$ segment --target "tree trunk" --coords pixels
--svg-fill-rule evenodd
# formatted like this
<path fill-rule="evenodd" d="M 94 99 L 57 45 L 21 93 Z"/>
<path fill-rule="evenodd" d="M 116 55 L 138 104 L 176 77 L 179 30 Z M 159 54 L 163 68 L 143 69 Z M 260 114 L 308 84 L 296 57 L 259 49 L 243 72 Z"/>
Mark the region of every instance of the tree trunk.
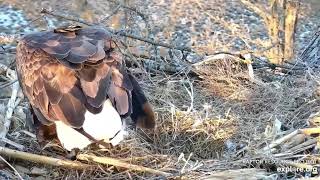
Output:
<path fill-rule="evenodd" d="M 295 34 L 296 24 L 298 16 L 299 3 L 298 2 L 294 2 L 290 1 L 286 3 L 285 8 L 285 43 L 284 56 L 285 60 L 290 61 L 294 56 L 294 42 L 295 38 L 294 36 Z"/>
<path fill-rule="evenodd" d="M 267 20 L 268 22 L 266 23 L 268 27 L 268 31 L 272 46 L 273 44 L 274 46 L 274 47 L 270 49 L 268 57 L 270 62 L 276 64 L 281 64 L 283 61 L 283 48 L 280 41 L 280 19 L 278 11 L 279 2 L 276 0 L 271 0 L 271 14 Z"/>

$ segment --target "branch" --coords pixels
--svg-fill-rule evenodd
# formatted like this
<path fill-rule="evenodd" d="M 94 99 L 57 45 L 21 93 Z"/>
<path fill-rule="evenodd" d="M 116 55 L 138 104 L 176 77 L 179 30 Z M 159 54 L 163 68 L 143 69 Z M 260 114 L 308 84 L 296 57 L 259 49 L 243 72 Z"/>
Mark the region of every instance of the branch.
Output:
<path fill-rule="evenodd" d="M 0 89 L 6 88 L 7 87 L 13 84 L 19 80 L 16 79 L 9 82 L 5 83 L 4 83 L 0 85 Z"/>
<path fill-rule="evenodd" d="M 315 127 L 317 128 L 307 128 L 299 130 L 304 134 L 307 135 L 311 136 L 310 135 L 316 134 L 320 134 L 320 127 Z"/>
<path fill-rule="evenodd" d="M 68 168 L 73 169 L 85 169 L 89 168 L 94 167 L 94 166 L 74 161 L 66 160 L 59 159 L 45 156 L 30 153 L 14 150 L 8 148 L 2 147 L 0 147 L 0 154 L 7 157 L 17 159 L 38 163 L 55 166 Z"/>
<path fill-rule="evenodd" d="M 24 180 L 23 179 L 19 172 L 8 162 L 1 156 L 0 155 L 0 159 L 10 167 L 15 173 L 19 178 L 20 180 Z"/>
<path fill-rule="evenodd" d="M 115 14 L 118 12 L 121 6 L 122 5 L 118 5 L 110 14 L 110 15 L 107 16 L 100 20 L 99 23 L 101 24 L 108 20 L 109 19 Z"/>
<path fill-rule="evenodd" d="M 7 143 L 11 141 L 6 140 L 6 136 L 10 128 L 12 115 L 17 103 L 15 102 L 20 100 L 21 99 L 17 98 L 18 92 L 20 88 L 19 83 L 16 81 L 12 86 L 12 93 L 11 97 L 8 102 L 7 107 L 7 109 L 3 123 L 3 128 L 1 132 L 0 133 L 0 140 Z M 17 147 L 17 143 L 9 143 L 12 145 L 20 149 L 23 149 L 23 147 L 22 145 L 18 145 Z"/>
<path fill-rule="evenodd" d="M 296 130 L 291 133 L 287 135 L 282 137 L 282 138 L 276 140 L 268 145 L 261 150 L 264 152 L 270 151 L 273 148 L 290 139 L 296 135 L 300 133 L 300 131 L 298 130 Z"/>
<path fill-rule="evenodd" d="M 266 12 L 256 5 L 247 0 L 241 0 L 242 3 L 250 9 L 252 10 L 258 15 L 265 20 L 266 24 L 267 23 L 270 15 Z"/>
<path fill-rule="evenodd" d="M 113 0 L 108 0 L 110 1 L 117 4 L 121 7 L 125 9 L 127 9 L 136 13 L 142 18 L 145 19 L 145 15 L 141 12 L 135 8 L 131 7 L 128 6 L 124 4 L 119 1 Z"/>
<path fill-rule="evenodd" d="M 11 139 L 6 139 L 8 138 L 4 137 L 0 140 L 3 142 L 7 144 L 9 144 L 14 147 L 20 150 L 23 150 L 25 147 L 22 145 L 10 140 Z"/>
<path fill-rule="evenodd" d="M 137 40 L 141 41 L 158 46 L 166 47 L 166 48 L 183 51 L 192 52 L 193 52 L 190 48 L 186 47 L 178 47 L 168 44 L 160 42 L 157 42 L 150 39 L 145 38 L 131 34 L 127 33 L 123 31 L 115 31 L 109 28 L 105 28 L 104 26 L 104 29 L 113 34 L 116 35 L 122 36 Z M 52 16 L 64 19 L 71 21 L 81 23 L 90 26 L 98 26 L 102 24 L 96 23 L 90 23 L 85 21 L 85 20 L 78 18 L 71 17 L 66 15 L 63 15 L 49 11 L 45 9 L 43 9 L 42 8 L 41 13 L 48 14 Z"/>
<path fill-rule="evenodd" d="M 19 149 L 23 149 L 25 147 L 17 143 L 13 142 L 6 138 L 6 136 L 9 130 L 11 124 L 11 120 L 13 112 L 16 106 L 21 99 L 18 97 L 18 93 L 20 89 L 19 83 L 16 81 L 17 77 L 17 75 L 15 71 L 2 64 L 0 64 L 0 74 L 6 72 L 6 76 L 13 82 L 12 87 L 12 92 L 11 97 L 8 102 L 7 106 L 7 110 L 3 122 L 0 122 L 4 125 L 3 126 L 0 133 L 0 140 L 5 143 L 7 143 L 14 146 Z"/>
<path fill-rule="evenodd" d="M 58 18 L 65 19 L 71 21 L 77 22 L 90 26 L 96 25 L 95 24 L 87 22 L 84 20 L 80 18 L 71 17 L 59 14 L 60 13 L 55 13 L 52 11 L 48 11 L 48 10 L 44 8 L 44 9 L 41 10 L 40 13 L 45 14 L 47 14 Z"/>
<path fill-rule="evenodd" d="M 293 147 L 288 150 L 289 153 L 295 153 L 295 154 L 299 152 L 303 151 L 307 149 L 311 149 L 309 148 L 313 147 L 317 145 L 317 139 L 313 138 L 311 139 L 310 139 L 300 144 L 297 144 L 299 145 Z"/>
<path fill-rule="evenodd" d="M 113 0 L 109 0 L 112 2 L 118 4 L 118 8 L 119 7 L 126 9 L 135 13 L 139 16 L 141 17 L 144 22 L 146 26 L 147 31 L 147 35 L 146 36 L 152 41 L 154 41 L 154 36 L 151 32 L 152 30 L 150 24 L 148 22 L 148 17 L 144 14 L 135 8 L 127 6 L 127 5 L 122 3 L 119 1 Z M 158 51 L 156 47 L 154 47 L 154 50 L 157 55 L 157 51 Z"/>
<path fill-rule="evenodd" d="M 95 167 L 94 165 L 90 165 L 79 162 L 55 158 L 24 152 L 3 147 L 0 147 L 0 155 L 2 155 L 10 158 L 23 160 L 38 163 L 49 165 L 53 166 L 62 167 L 73 169 L 77 169 L 81 170 Z M 130 164 L 124 161 L 108 157 L 99 157 L 91 155 L 83 154 L 79 154 L 78 156 L 77 154 L 77 159 L 92 162 L 96 162 L 102 164 L 108 165 L 112 165 L 114 166 L 142 172 L 147 172 L 153 174 L 165 176 L 169 176 L 172 174 L 161 171 L 141 166 L 137 165 Z"/>
<path fill-rule="evenodd" d="M 171 49 L 178 50 L 184 52 L 194 52 L 188 47 L 179 47 L 175 46 L 165 43 L 154 41 L 153 40 L 134 35 L 123 31 L 115 31 L 109 28 L 104 27 L 104 29 L 113 34 L 113 35 L 126 37 L 137 40 L 157 46 L 159 46 Z M 90 23 L 80 18 L 77 18 L 65 15 L 61 15 L 61 14 L 46 10 L 47 9 L 43 9 L 42 8 L 41 13 L 50 15 L 55 17 L 60 18 L 71 21 L 80 23 L 89 26 L 100 26 L 103 24 L 99 23 Z M 0 33 L 0 43 L 10 43 L 18 39 L 18 38 L 22 36 L 18 34 L 10 35 Z"/>
<path fill-rule="evenodd" d="M 77 159 L 82 160 L 88 161 L 95 162 L 107 165 L 111 165 L 135 171 L 145 172 L 158 175 L 165 176 L 169 176 L 172 174 L 161 171 L 145 167 L 137 165 L 130 164 L 126 162 L 116 159 L 108 157 L 98 157 L 93 155 L 83 154 L 79 154 L 78 156 L 77 154 Z"/>

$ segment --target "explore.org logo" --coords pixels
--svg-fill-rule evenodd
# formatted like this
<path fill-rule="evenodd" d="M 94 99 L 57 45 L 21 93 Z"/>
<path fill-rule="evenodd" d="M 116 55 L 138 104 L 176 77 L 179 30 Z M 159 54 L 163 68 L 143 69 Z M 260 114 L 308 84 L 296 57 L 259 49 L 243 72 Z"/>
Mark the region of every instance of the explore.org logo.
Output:
<path fill-rule="evenodd" d="M 307 168 L 299 167 L 288 166 L 286 167 L 279 167 L 277 168 L 277 172 L 284 173 L 290 173 L 288 172 L 297 173 L 305 173 L 318 174 L 318 168 L 316 167 L 305 167 Z"/>
<path fill-rule="evenodd" d="M 293 160 L 289 161 L 287 160 L 267 159 L 259 159 L 249 160 L 247 159 L 242 161 L 247 164 L 275 164 L 280 166 L 278 167 L 277 168 L 277 172 L 284 173 L 290 173 L 288 172 L 297 173 L 304 173 L 319 174 L 320 172 L 320 171 L 319 167 L 316 167 L 309 164 L 319 164 L 320 162 L 319 162 L 316 160 Z"/>

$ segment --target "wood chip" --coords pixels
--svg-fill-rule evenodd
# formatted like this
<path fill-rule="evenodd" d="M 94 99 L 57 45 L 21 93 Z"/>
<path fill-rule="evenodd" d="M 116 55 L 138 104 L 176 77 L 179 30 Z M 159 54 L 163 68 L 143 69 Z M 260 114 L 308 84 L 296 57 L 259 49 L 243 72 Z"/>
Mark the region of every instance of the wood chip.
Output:
<path fill-rule="evenodd" d="M 35 175 L 44 175 L 48 174 L 48 173 L 47 169 L 43 168 L 33 167 L 31 170 L 30 174 Z"/>

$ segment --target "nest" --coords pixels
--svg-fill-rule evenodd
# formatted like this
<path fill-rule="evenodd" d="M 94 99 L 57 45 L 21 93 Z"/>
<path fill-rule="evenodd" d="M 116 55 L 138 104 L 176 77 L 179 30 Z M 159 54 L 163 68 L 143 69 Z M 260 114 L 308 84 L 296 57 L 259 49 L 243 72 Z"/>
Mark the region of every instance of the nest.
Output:
<path fill-rule="evenodd" d="M 233 99 L 241 99 L 246 97 L 244 96 L 240 96 L 234 97 L 233 95 L 237 94 L 238 91 L 243 91 L 251 85 L 249 79 L 248 75 L 248 71 L 246 65 L 240 62 L 233 59 L 223 58 L 224 59 L 219 59 L 198 65 L 196 66 L 195 70 L 203 80 L 200 83 L 206 91 L 211 92 L 213 96 L 226 98 Z"/>
<path fill-rule="evenodd" d="M 273 179 L 281 177 L 293 177 L 308 176 L 304 173 L 278 173 L 275 167 L 288 167 L 288 164 L 281 165 L 280 161 L 271 161 L 280 154 L 292 150 L 289 140 L 283 141 L 271 150 L 266 147 L 279 139 L 284 137 L 297 129 L 308 127 L 309 117 L 318 117 L 314 113 L 319 110 L 316 76 L 311 77 L 304 74 L 299 76 L 277 75 L 269 71 L 255 71 L 255 79 L 262 82 L 258 84 L 249 80 L 247 66 L 240 62 L 223 59 L 196 70 L 202 80 L 194 79 L 188 76 L 179 74 L 167 77 L 162 74 L 154 74 L 150 76 L 140 76 L 139 79 L 157 114 L 157 128 L 153 131 L 130 131 L 130 137 L 118 146 L 108 149 L 98 149 L 92 146 L 82 152 L 93 156 L 114 158 L 127 163 L 146 167 L 163 172 L 170 173 L 172 178 L 182 177 L 187 179 L 228 177 L 230 173 L 241 174 L 245 177 L 253 176 Z M 113 179 L 158 179 L 165 176 L 152 173 L 136 171 L 110 165 L 100 165 L 96 168 L 78 171 L 58 167 L 54 168 L 24 161 L 15 161 L 13 167 L 24 177 L 43 177 L 51 179 L 62 179 L 76 177 L 86 179 L 108 178 Z M 48 144 L 45 149 L 41 149 L 37 143 L 36 138 L 26 132 L 25 115 L 20 111 L 28 105 L 25 101 L 17 107 L 13 115 L 13 123 L 7 137 L 26 147 L 25 151 L 35 154 L 40 154 L 61 159 L 65 151 L 54 141 Z M 314 160 L 313 153 L 317 152 L 315 146 L 310 147 L 308 146 L 298 148 L 298 152 L 282 157 L 293 161 L 297 160 L 297 155 Z M 309 136 L 289 136 L 293 140 L 300 139 L 300 143 L 315 141 Z M 17 177 L 11 169 L 7 167 L 3 174 L 10 178 Z M 42 167 L 45 173 L 32 174 L 31 170 L 35 167 Z M 98 165 L 94 162 L 84 162 L 90 165 Z M 265 76 L 272 77 L 269 75 L 276 77 L 266 80 Z M 315 161 L 312 167 L 319 162 Z M 7 99 L 2 102 L 7 104 Z M 276 122 L 280 122 L 279 128 Z"/>

